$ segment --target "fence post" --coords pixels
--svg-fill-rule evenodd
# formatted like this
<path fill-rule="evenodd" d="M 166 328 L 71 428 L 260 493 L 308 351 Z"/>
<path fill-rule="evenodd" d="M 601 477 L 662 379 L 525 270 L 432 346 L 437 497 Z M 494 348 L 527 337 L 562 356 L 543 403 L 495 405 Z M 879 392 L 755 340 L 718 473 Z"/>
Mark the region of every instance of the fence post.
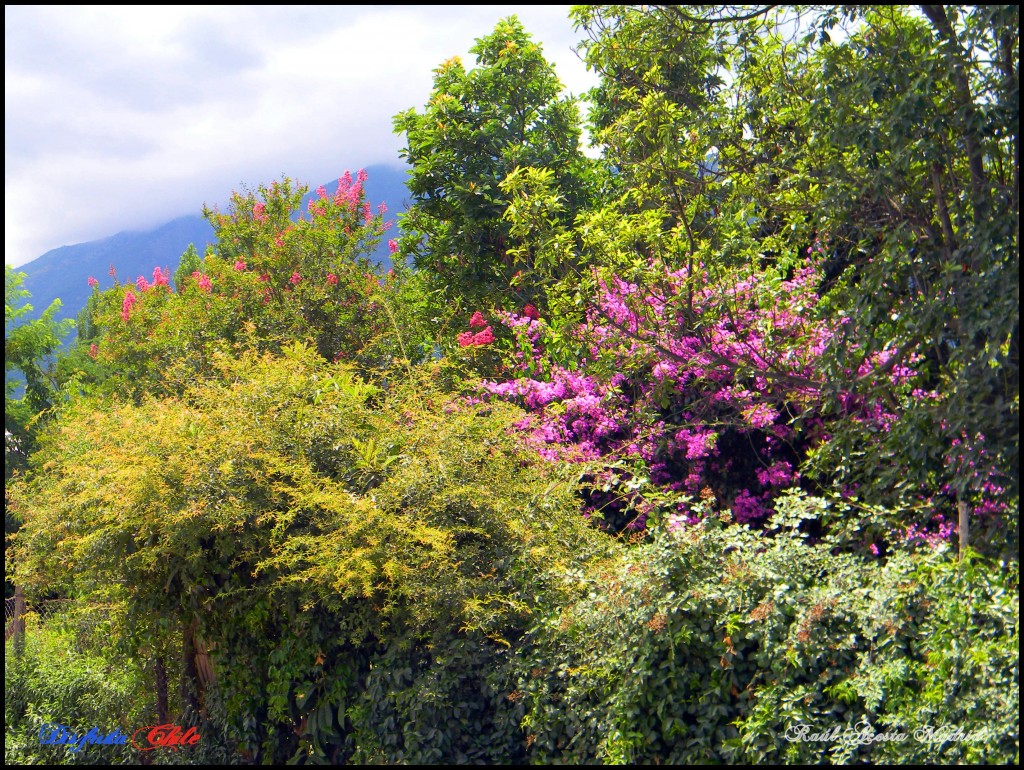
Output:
<path fill-rule="evenodd" d="M 15 592 L 14 616 L 12 622 L 12 627 L 11 631 L 15 647 L 16 654 L 20 656 L 24 650 L 25 634 L 25 601 L 23 588 L 16 585 Z"/>

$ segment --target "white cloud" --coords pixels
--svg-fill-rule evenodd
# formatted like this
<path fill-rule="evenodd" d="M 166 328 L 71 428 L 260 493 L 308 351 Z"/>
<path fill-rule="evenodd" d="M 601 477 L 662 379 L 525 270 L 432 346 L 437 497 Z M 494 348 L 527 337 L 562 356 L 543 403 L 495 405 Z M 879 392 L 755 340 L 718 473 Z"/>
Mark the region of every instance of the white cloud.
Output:
<path fill-rule="evenodd" d="M 346 170 L 382 163 L 398 164 L 402 138 L 392 133 L 392 115 L 403 109 L 422 106 L 430 91 L 433 68 L 454 54 L 470 63 L 473 40 L 489 33 L 500 18 L 516 13 L 539 42 L 569 90 L 578 94 L 596 82 L 570 48 L 580 39 L 568 19 L 568 6 L 490 6 L 200 7 L 6 6 L 5 17 L 5 263 L 20 265 L 57 246 L 103 237 L 123 229 L 152 226 L 179 215 L 198 212 L 203 202 L 223 202 L 239 183 L 259 184 L 285 173 L 316 185 Z"/>

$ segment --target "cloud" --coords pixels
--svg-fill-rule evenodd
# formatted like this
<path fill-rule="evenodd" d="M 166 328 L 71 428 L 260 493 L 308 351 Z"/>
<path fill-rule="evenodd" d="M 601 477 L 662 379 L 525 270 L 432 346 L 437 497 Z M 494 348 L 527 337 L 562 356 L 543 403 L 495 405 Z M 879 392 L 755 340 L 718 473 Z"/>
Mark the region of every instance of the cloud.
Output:
<path fill-rule="evenodd" d="M 569 90 L 578 94 L 596 82 L 570 48 L 580 39 L 568 19 L 568 6 L 480 6 L 202 7 L 6 6 L 5 17 L 5 262 L 18 266 L 57 246 L 104 237 L 119 230 L 144 228 L 225 200 L 239 183 L 258 184 L 286 174 L 314 185 L 338 176 L 342 171 L 382 163 L 398 165 L 403 138 L 392 134 L 392 115 L 409 107 L 421 107 L 429 95 L 434 67 L 454 54 L 472 62 L 468 51 L 475 39 L 489 33 L 500 18 L 516 13 L 539 42 Z"/>

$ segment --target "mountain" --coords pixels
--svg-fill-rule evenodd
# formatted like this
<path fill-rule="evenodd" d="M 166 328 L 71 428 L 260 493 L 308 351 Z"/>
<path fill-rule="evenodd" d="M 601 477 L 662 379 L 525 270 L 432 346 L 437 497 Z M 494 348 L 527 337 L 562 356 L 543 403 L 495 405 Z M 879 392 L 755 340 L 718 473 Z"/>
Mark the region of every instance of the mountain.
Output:
<path fill-rule="evenodd" d="M 150 277 L 155 266 L 169 269 L 172 275 L 189 244 L 194 243 L 200 254 L 205 253 L 206 245 L 215 242 L 213 230 L 200 214 L 180 217 L 150 230 L 121 232 L 99 240 L 56 248 L 17 269 L 27 275 L 23 285 L 31 294 L 32 313 L 28 317 L 37 318 L 56 297 L 63 301 L 57 319 L 74 318 L 85 305 L 91 290 L 86 282 L 90 276 L 99 280 L 101 289 L 111 286 L 114 280 L 109 274 L 112 267 L 122 283 L 131 282 L 139 275 Z M 368 201 L 375 207 L 383 201 L 388 207 L 387 219 L 395 223 L 385 235 L 372 257 L 385 268 L 391 264 L 387 241 L 397 237 L 397 214 L 404 210 L 407 193 L 405 186 L 406 171 L 383 165 L 366 168 L 368 176 L 365 186 Z M 338 180 L 324 185 L 331 194 L 337 189 Z M 316 195 L 310 192 L 303 201 L 303 211 L 308 200 Z"/>

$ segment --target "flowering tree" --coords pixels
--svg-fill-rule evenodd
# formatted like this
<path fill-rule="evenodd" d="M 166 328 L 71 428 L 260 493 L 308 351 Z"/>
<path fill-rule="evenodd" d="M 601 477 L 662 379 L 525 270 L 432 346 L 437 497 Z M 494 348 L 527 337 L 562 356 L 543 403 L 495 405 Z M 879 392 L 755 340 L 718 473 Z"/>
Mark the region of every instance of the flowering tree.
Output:
<path fill-rule="evenodd" d="M 383 205 L 375 212 L 364 194 L 365 171 L 353 177 L 346 172 L 332 196 L 322 186 L 303 213 L 298 210 L 305 191 L 286 180 L 233 196 L 226 214 L 211 208 L 204 212 L 215 228 L 219 244 L 200 261 L 194 255 L 187 267 L 179 270 L 173 287 L 165 270 L 156 267 L 151 280 L 142 275 L 132 284 L 121 284 L 99 297 L 94 321 L 101 333 L 91 354 L 110 369 L 113 378 L 108 387 L 136 392 L 174 392 L 189 378 L 209 371 L 210 357 L 217 350 L 277 351 L 297 339 L 309 342 L 325 360 L 348 359 L 368 371 L 422 355 L 426 345 L 416 320 L 415 281 L 401 265 L 381 276 L 367 258 L 386 228 Z"/>
<path fill-rule="evenodd" d="M 814 33 L 792 41 L 766 7 L 741 14 L 656 7 L 639 10 L 619 6 L 577 9 L 575 18 L 588 33 L 587 61 L 605 77 L 597 94 L 597 136 L 625 191 L 567 228 L 537 214 L 558 203 L 550 187 L 525 171 L 504 181 L 513 203 L 505 214 L 532 252 L 548 261 L 599 267 L 578 272 L 552 291 L 541 350 L 520 348 L 517 359 L 531 378 L 492 386 L 498 394 L 531 400 L 534 408 L 571 401 L 541 427 L 544 443 L 570 444 L 578 457 L 618 459 L 623 447 L 644 461 L 618 500 L 636 500 L 637 479 L 664 481 L 694 495 L 704 483 L 742 519 L 763 519 L 777 486 L 809 479 L 891 506 L 903 536 L 916 540 L 958 532 L 966 545 L 969 517 L 993 548 L 999 528 L 1016 530 L 1016 290 L 1015 268 L 1017 211 L 1011 197 L 1013 135 L 998 111 L 990 116 L 995 136 L 979 169 L 969 148 L 981 140 L 965 113 L 978 114 L 977 98 L 1006 102 L 1006 79 L 963 56 L 957 38 L 1011 54 L 1004 76 L 1013 77 L 1012 32 L 1002 15 L 969 14 L 951 19 L 868 13 L 842 44 L 830 44 L 828 31 L 842 16 L 828 10 L 798 19 Z M 930 56 L 958 65 L 951 70 L 938 63 L 927 71 L 969 74 L 967 86 L 929 81 L 923 98 L 911 80 Z M 945 154 L 949 162 L 920 163 L 914 140 L 933 149 L 963 147 L 967 155 Z M 973 193 L 953 222 L 945 174 Z M 878 169 L 879 146 L 906 165 L 899 178 Z M 864 105 L 872 105 L 870 138 L 864 134 Z M 908 180 L 916 180 L 915 204 L 905 203 Z M 906 47 L 894 67 L 890 55 L 901 39 Z M 562 367 L 542 369 L 545 354 Z M 633 435 L 621 433 L 625 425 L 644 426 Z"/>

